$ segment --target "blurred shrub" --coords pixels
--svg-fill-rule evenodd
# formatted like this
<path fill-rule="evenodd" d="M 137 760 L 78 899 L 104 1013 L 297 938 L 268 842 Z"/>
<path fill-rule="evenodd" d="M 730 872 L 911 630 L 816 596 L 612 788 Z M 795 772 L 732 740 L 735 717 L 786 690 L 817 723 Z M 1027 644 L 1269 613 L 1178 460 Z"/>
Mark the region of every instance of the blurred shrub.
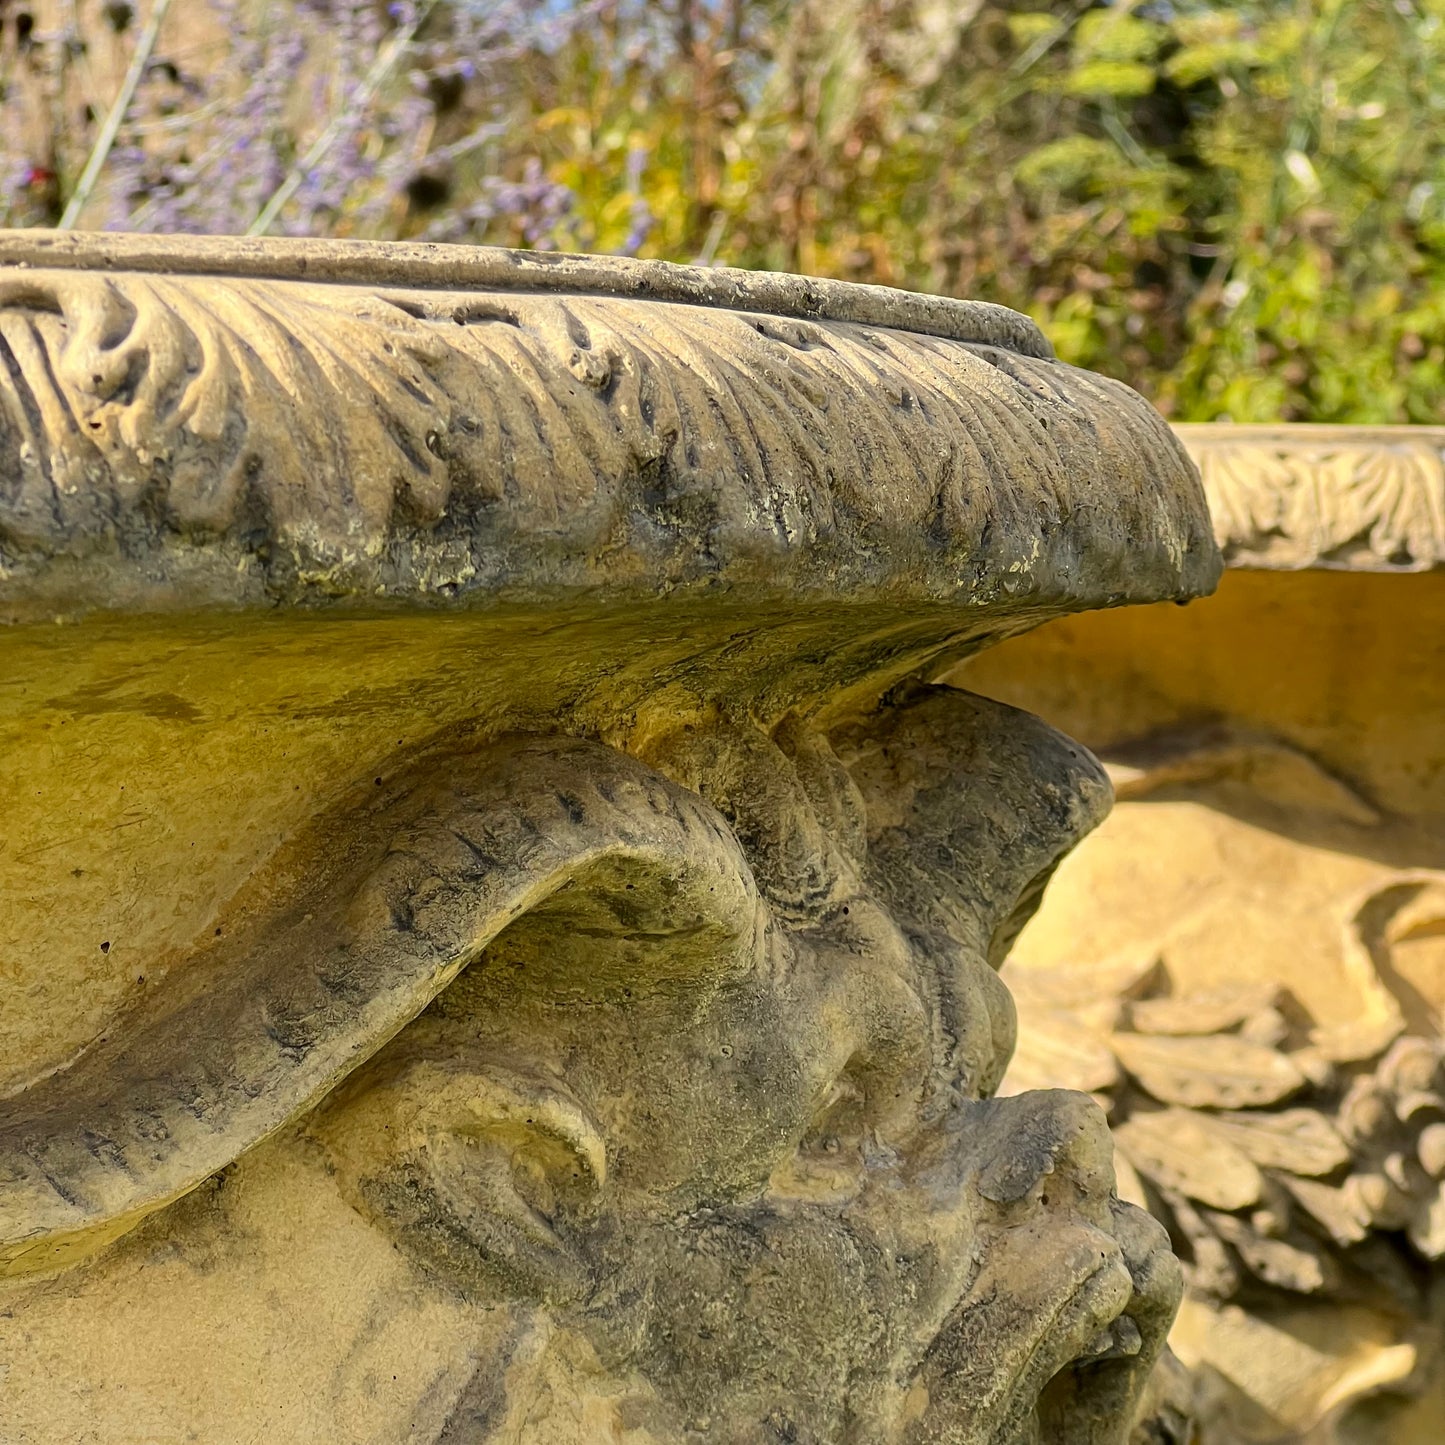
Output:
<path fill-rule="evenodd" d="M 1035 0 L 452 0 L 181 0 L 167 20 L 81 225 L 237 232 L 252 226 L 284 183 L 295 187 L 267 227 L 275 232 L 421 238 L 600 250 L 798 270 L 998 300 L 1035 315 L 1066 359 L 1126 378 L 1180 419 L 1445 421 L 1445 0 L 1165 0 L 1042 4 Z M 53 225 L 73 189 L 133 51 L 149 0 L 0 0 L 0 135 L 6 172 L 0 220 Z"/>

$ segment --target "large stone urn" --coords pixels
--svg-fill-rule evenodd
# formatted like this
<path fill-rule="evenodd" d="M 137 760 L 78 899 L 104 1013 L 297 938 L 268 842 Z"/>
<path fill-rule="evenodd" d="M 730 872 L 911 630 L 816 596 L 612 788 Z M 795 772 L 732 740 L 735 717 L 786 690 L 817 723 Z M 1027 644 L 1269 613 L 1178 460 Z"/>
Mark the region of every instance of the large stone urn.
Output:
<path fill-rule="evenodd" d="M 1091 754 L 1026 713 L 934 682 L 966 655 L 1067 612 L 1206 593 L 1219 566 L 1195 469 L 1160 419 L 1129 389 L 1058 363 L 1028 320 L 997 308 L 788 277 L 440 247 L 19 234 L 0 239 L 0 1441 L 175 1442 L 815 1442 L 982 1445 L 1170 1439 L 1170 1413 L 1152 1374 L 1180 1296 L 1180 1274 L 1161 1225 L 1117 1197 L 1105 1116 L 1083 1093 L 994 1094 L 1014 1045 L 1014 1007 L 995 970 L 1062 855 L 1108 811 L 1110 786 Z"/>

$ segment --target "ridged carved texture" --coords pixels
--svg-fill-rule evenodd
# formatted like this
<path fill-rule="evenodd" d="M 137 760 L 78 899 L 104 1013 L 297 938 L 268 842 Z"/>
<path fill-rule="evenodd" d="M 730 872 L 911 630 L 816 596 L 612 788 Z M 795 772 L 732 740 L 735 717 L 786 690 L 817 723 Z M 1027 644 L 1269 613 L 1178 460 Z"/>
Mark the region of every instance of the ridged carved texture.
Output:
<path fill-rule="evenodd" d="M 575 592 L 636 594 L 739 581 L 819 594 L 1077 607 L 1207 592 L 1219 567 L 1193 467 L 1161 419 L 1127 387 L 1058 363 L 1029 321 L 1002 308 L 784 277 L 469 249 L 308 243 L 259 247 L 223 240 L 69 237 L 23 231 L 0 236 L 0 602 L 64 593 L 69 608 L 124 602 L 143 587 L 181 604 L 345 595 L 405 597 Z"/>
<path fill-rule="evenodd" d="M 1445 428 L 1421 426 L 1283 426 L 1185 425 L 1178 431 L 1200 469 L 1220 545 L 1232 566 L 1282 569 L 1317 568 L 1359 571 L 1425 571 L 1445 565 Z"/>
<path fill-rule="evenodd" d="M 758 898 L 752 878 L 733 838 L 710 808 L 630 760 L 595 745 L 562 741 L 517 746 L 458 769 L 461 780 L 419 788 L 406 797 L 398 815 L 368 818 L 361 841 L 323 856 L 310 886 L 336 895 L 274 932 L 246 940 L 228 967 L 195 971 L 192 984 L 87 1053 L 85 1060 L 7 1111 L 0 1138 L 0 1274 L 63 1263 L 132 1225 L 281 1124 L 417 1014 L 509 922 L 582 879 L 590 884 L 573 926 L 586 931 L 596 895 L 622 894 L 633 912 L 648 912 L 651 937 L 673 944 L 661 966 L 686 974 L 705 959 L 710 973 L 738 973 L 750 959 Z M 601 933 L 593 939 L 592 966 L 605 970 L 607 953 Z"/>

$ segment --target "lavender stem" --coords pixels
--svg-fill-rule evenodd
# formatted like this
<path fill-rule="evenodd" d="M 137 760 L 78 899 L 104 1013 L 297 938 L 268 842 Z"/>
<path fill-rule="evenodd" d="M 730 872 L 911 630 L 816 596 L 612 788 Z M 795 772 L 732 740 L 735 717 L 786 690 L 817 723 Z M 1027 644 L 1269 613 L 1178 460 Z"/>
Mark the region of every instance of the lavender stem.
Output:
<path fill-rule="evenodd" d="M 300 159 L 296 161 L 284 179 L 258 212 L 247 228 L 245 235 L 264 235 L 309 172 L 314 169 L 339 136 L 347 118 L 339 109 L 326 127 Z M 396 64 L 435 4 L 435 0 L 423 0 L 414 17 L 396 32 L 378 54 L 352 101 L 355 110 L 364 110 Z"/>
<path fill-rule="evenodd" d="M 138 85 L 146 70 L 171 0 L 154 0 L 151 11 L 117 95 L 93 147 L 85 167 L 58 223 L 58 229 L 65 230 L 72 229 L 91 194 L 112 148 Z"/>

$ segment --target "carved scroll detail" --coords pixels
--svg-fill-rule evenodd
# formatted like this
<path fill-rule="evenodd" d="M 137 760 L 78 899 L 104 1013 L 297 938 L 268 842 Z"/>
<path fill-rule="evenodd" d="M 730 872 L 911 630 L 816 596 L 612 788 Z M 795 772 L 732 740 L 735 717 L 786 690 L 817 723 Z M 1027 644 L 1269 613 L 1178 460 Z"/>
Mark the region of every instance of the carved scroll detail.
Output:
<path fill-rule="evenodd" d="M 615 893 L 649 916 L 648 938 L 656 967 L 688 974 L 739 971 L 753 962 L 759 902 L 752 875 L 732 835 L 710 807 L 624 756 L 588 742 L 526 741 L 434 767 L 433 781 L 402 789 L 391 807 L 347 819 L 340 856 L 308 838 L 300 846 L 310 868 L 305 903 L 204 948 L 150 1012 L 125 1019 L 70 1068 L 34 1086 L 5 1109 L 0 1136 L 0 1274 L 55 1268 L 124 1232 L 308 1108 L 422 1010 L 508 923 L 525 911 L 558 914 L 558 926 L 595 927 L 592 961 L 600 972 L 614 965 L 607 932 L 627 934 L 611 905 Z"/>

